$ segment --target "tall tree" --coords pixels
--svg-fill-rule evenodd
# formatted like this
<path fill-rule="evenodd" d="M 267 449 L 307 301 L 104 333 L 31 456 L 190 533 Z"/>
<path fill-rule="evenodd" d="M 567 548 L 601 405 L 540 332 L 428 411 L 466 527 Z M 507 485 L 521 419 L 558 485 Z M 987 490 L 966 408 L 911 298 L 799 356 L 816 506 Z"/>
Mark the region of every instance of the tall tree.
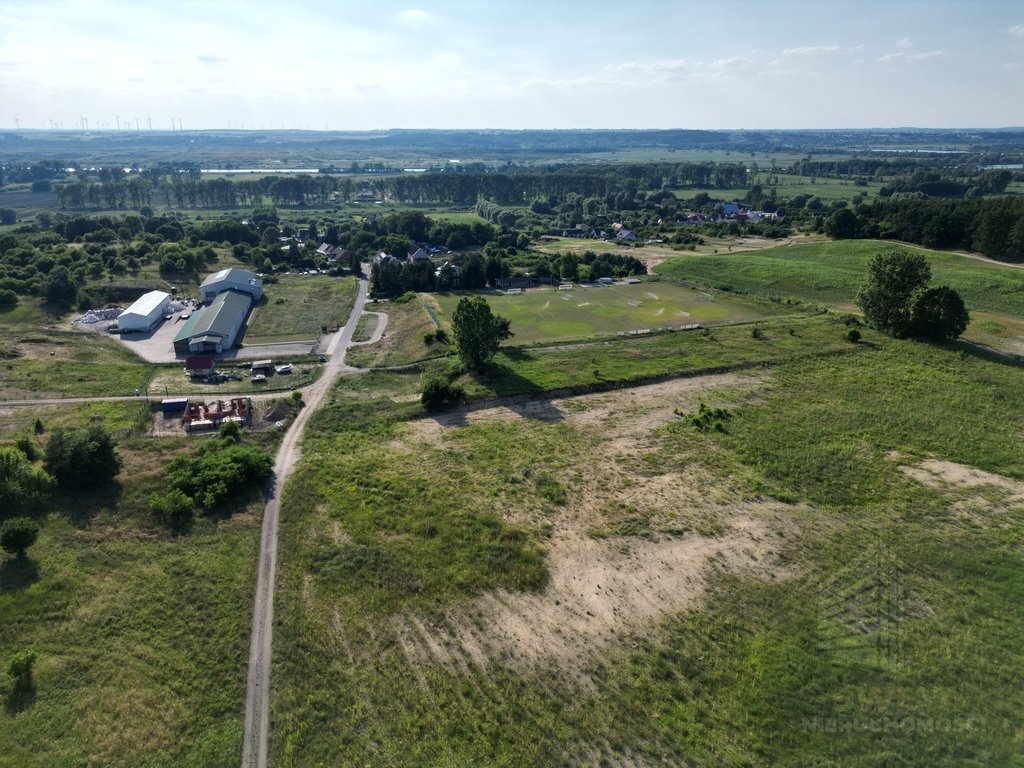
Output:
<path fill-rule="evenodd" d="M 926 286 L 931 276 L 930 264 L 922 254 L 903 251 L 887 251 L 875 255 L 870 261 L 868 280 L 857 294 L 856 301 L 870 325 L 894 336 L 903 337 L 910 333 L 912 320 L 912 300 L 915 294 Z"/>
<path fill-rule="evenodd" d="M 500 342 L 513 336 L 508 319 L 493 314 L 487 301 L 481 296 L 461 298 L 452 316 L 453 333 L 457 344 L 459 357 L 468 368 L 479 370 L 489 361 L 498 350 Z"/>

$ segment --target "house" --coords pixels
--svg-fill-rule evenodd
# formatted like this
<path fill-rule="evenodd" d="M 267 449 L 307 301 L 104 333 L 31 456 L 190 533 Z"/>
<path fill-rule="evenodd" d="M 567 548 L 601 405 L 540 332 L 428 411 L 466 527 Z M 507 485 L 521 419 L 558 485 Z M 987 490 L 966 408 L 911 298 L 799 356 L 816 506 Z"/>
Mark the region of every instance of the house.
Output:
<path fill-rule="evenodd" d="M 316 254 L 331 261 L 338 261 L 347 255 L 345 249 L 339 246 L 334 246 L 327 243 L 323 243 L 316 249 Z"/>
<path fill-rule="evenodd" d="M 200 286 L 201 299 L 205 303 L 213 301 L 216 296 L 226 291 L 233 291 L 248 294 L 253 301 L 259 301 L 262 297 L 262 282 L 255 273 L 237 268 L 227 268 L 208 276 Z"/>
<path fill-rule="evenodd" d="M 117 317 L 118 328 L 123 332 L 150 332 L 167 313 L 171 297 L 168 293 L 160 291 L 150 291 L 139 298 Z"/>
<path fill-rule="evenodd" d="M 633 242 L 637 239 L 635 234 L 630 230 L 623 227 L 617 232 L 616 236 L 617 240 L 629 242 Z"/>
<path fill-rule="evenodd" d="M 379 266 L 385 262 L 392 263 L 399 263 L 398 259 L 392 255 L 382 251 L 373 258 L 373 264 Z"/>
<path fill-rule="evenodd" d="M 407 260 L 411 263 L 417 263 L 427 261 L 429 261 L 430 257 L 428 253 L 422 248 L 416 248 L 408 254 Z"/>
<path fill-rule="evenodd" d="M 210 305 L 197 310 L 183 325 L 173 340 L 174 350 L 179 353 L 219 353 L 232 348 L 235 344 L 249 311 L 252 301 L 252 295 L 243 292 L 230 289 L 217 294 Z"/>
<path fill-rule="evenodd" d="M 720 211 L 725 216 L 733 216 L 739 213 L 741 209 L 740 204 L 735 202 L 729 202 L 720 204 Z"/>
<path fill-rule="evenodd" d="M 562 237 L 577 238 L 583 238 L 586 234 L 586 230 L 580 227 L 574 227 L 570 228 L 562 229 Z"/>
<path fill-rule="evenodd" d="M 185 369 L 189 376 L 205 376 L 214 373 L 215 369 L 215 363 L 213 355 L 195 355 L 186 359 Z"/>
<path fill-rule="evenodd" d="M 531 276 L 527 275 L 525 276 L 516 276 L 508 278 L 503 278 L 495 280 L 495 287 L 499 289 L 524 289 L 532 287 L 535 284 Z"/>

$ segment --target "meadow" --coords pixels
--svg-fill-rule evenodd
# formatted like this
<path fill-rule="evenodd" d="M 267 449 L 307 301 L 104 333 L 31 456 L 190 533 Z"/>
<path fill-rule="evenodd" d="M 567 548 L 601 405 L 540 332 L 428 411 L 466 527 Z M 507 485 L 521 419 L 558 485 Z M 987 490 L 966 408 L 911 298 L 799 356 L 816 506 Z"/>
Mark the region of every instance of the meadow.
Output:
<path fill-rule="evenodd" d="M 643 329 L 654 329 L 670 326 L 674 328 L 695 323 L 710 324 L 752 321 L 779 314 L 780 310 L 770 305 L 757 304 L 723 294 L 703 292 L 666 281 L 607 286 L 577 285 L 565 291 L 554 288 L 532 288 L 518 295 L 483 293 L 494 312 L 510 320 L 516 345 L 563 339 L 613 335 Z M 466 293 L 432 293 L 438 316 L 447 326 L 458 302 Z"/>
<path fill-rule="evenodd" d="M 863 343 L 845 343 L 837 317 L 766 321 L 762 340 L 743 327 L 713 329 L 723 361 L 749 360 L 742 370 L 694 353 L 700 335 L 683 334 L 575 345 L 568 359 L 555 349 L 507 350 L 475 392 L 492 397 L 503 375 L 537 398 L 474 403 L 469 409 L 428 417 L 403 394 L 415 388 L 415 373 L 373 372 L 374 382 L 340 381 L 331 404 L 315 418 L 300 470 L 285 492 L 270 754 L 277 764 L 505 765 L 744 764 L 944 765 L 1009 763 L 1024 747 L 1015 714 L 1024 703 L 1017 669 L 1024 626 L 1020 507 L 1024 492 L 1024 458 L 1017 438 L 1024 420 L 1015 404 L 1024 394 L 1018 367 L 964 349 L 893 340 L 866 330 Z M 682 414 L 694 413 L 700 400 L 729 410 L 723 431 L 698 432 Z M 651 352 L 645 364 L 677 377 L 633 390 L 617 388 L 636 374 L 637 348 Z M 551 400 L 545 394 L 575 382 L 584 394 Z M 583 361 L 607 372 L 607 392 L 585 371 Z M 635 592 L 665 610 L 646 611 Z"/>
<path fill-rule="evenodd" d="M 331 333 L 345 323 L 350 313 L 357 291 L 356 279 L 305 275 L 280 276 L 276 282 L 265 286 L 263 303 L 255 307 L 249 319 L 243 342 L 248 345 L 277 342 L 317 340 L 324 327 Z"/>
<path fill-rule="evenodd" d="M 66 314 L 27 297 L 17 307 L 0 312 L 0 399 L 29 399 L 45 397 L 128 395 L 146 387 L 152 375 L 153 367 L 132 354 L 113 339 L 103 334 L 87 334 L 66 329 Z"/>
<path fill-rule="evenodd" d="M 53 428 L 101 424 L 112 433 L 125 464 L 112 485 L 92 492 L 59 493 L 34 513 L 43 530 L 24 561 L 0 555 L 0 659 L 29 647 L 39 654 L 31 696 L 18 695 L 5 676 L 0 686 L 0 767 L 128 766 L 214 768 L 239 763 L 249 628 L 262 495 L 240 500 L 231 514 L 198 517 L 192 533 L 175 539 L 153 520 L 148 507 L 149 494 L 165 490 L 161 469 L 174 457 L 195 447 L 195 439 L 149 437 L 150 411 L 142 403 L 109 403 L 6 409 L 0 422 L 0 442 L 8 446 L 17 435 L 32 435 L 35 418 L 42 419 L 44 434 L 30 438 L 40 447 Z M 248 435 L 245 440 L 274 449 L 275 433 Z"/>
<path fill-rule="evenodd" d="M 678 258 L 665 261 L 656 267 L 656 272 L 665 277 L 780 301 L 800 301 L 847 311 L 856 311 L 855 296 L 866 276 L 868 262 L 873 255 L 884 250 L 903 249 L 926 254 L 932 268 L 932 285 L 949 285 L 960 293 L 973 319 L 963 338 L 1012 354 L 1024 353 L 1024 334 L 1020 325 L 1024 314 L 1024 269 L 976 259 L 957 253 L 934 251 L 914 246 L 882 241 L 850 240 L 786 246 L 753 253 Z"/>

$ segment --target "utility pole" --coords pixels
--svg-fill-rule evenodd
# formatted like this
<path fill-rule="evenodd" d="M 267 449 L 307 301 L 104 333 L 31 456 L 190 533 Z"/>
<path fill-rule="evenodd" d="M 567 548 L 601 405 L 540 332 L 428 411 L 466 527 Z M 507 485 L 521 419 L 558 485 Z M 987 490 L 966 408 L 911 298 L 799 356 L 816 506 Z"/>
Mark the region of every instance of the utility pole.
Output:
<path fill-rule="evenodd" d="M 119 122 L 120 115 L 118 114 L 114 114 L 115 118 L 118 132 L 120 131 L 120 120 Z"/>

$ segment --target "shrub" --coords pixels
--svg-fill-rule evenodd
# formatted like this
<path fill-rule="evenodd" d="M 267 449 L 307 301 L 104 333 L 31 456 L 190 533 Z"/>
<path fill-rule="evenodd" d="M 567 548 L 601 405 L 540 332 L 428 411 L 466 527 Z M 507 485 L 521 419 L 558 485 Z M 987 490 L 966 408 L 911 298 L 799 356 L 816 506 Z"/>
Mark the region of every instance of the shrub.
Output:
<path fill-rule="evenodd" d="M 856 328 L 850 328 L 845 335 L 845 341 L 852 343 L 856 343 L 860 341 L 862 337 L 860 331 Z"/>
<path fill-rule="evenodd" d="M 37 460 L 39 456 L 39 452 L 34 442 L 26 435 L 20 435 L 16 441 L 16 447 L 26 458 L 30 462 Z"/>
<path fill-rule="evenodd" d="M 18 449 L 6 448 L 0 449 L 0 510 L 7 514 L 15 513 L 35 507 L 42 501 L 52 488 L 53 480 L 47 473 L 32 464 L 32 460 L 19 445 Z M 35 448 L 27 438 L 21 438 L 28 443 L 27 447 L 34 452 Z"/>
<path fill-rule="evenodd" d="M 257 448 L 236 444 L 229 439 L 218 439 L 204 444 L 192 455 L 179 456 L 168 465 L 166 472 L 167 481 L 172 490 L 176 489 L 192 500 L 194 507 L 213 510 L 223 505 L 231 499 L 250 495 L 264 484 L 271 474 L 273 463 L 272 456 Z"/>
<path fill-rule="evenodd" d="M 429 410 L 440 410 L 457 405 L 465 400 L 465 392 L 461 385 L 452 383 L 443 378 L 432 376 L 425 381 L 421 396 L 421 403 Z"/>
<path fill-rule="evenodd" d="M 429 345 L 433 343 L 436 339 L 435 333 L 431 331 L 424 334 L 423 339 L 424 344 Z"/>
<path fill-rule="evenodd" d="M 704 433 L 710 431 L 725 433 L 725 423 L 732 419 L 732 414 L 724 408 L 710 408 L 701 400 L 697 413 L 693 414 L 686 414 L 676 411 L 677 415 L 683 416 L 698 431 Z"/>
<path fill-rule="evenodd" d="M 401 304 L 408 303 L 416 299 L 416 293 L 412 291 L 407 291 L 394 299 L 394 303 Z"/>
<path fill-rule="evenodd" d="M 164 494 L 153 494 L 149 500 L 149 506 L 157 521 L 171 530 L 175 534 L 187 533 L 191 528 L 194 522 L 194 507 L 193 500 L 180 490 L 175 488 Z"/>
<path fill-rule="evenodd" d="M 108 432 L 98 424 L 84 429 L 67 430 L 59 428 L 53 431 L 46 446 L 44 466 L 60 486 L 68 489 L 97 487 L 111 481 L 120 471 L 122 462 L 112 438 Z"/>
<path fill-rule="evenodd" d="M 7 520 L 0 527 L 0 547 L 12 554 L 16 554 L 18 558 L 24 558 L 27 549 L 35 543 L 38 537 L 39 527 L 35 521 L 27 517 L 16 517 Z"/>
<path fill-rule="evenodd" d="M 14 680 L 16 685 L 20 687 L 32 686 L 32 678 L 34 666 L 38 658 L 38 654 L 33 650 L 27 649 L 14 654 L 9 661 L 7 670 L 10 677 Z"/>

